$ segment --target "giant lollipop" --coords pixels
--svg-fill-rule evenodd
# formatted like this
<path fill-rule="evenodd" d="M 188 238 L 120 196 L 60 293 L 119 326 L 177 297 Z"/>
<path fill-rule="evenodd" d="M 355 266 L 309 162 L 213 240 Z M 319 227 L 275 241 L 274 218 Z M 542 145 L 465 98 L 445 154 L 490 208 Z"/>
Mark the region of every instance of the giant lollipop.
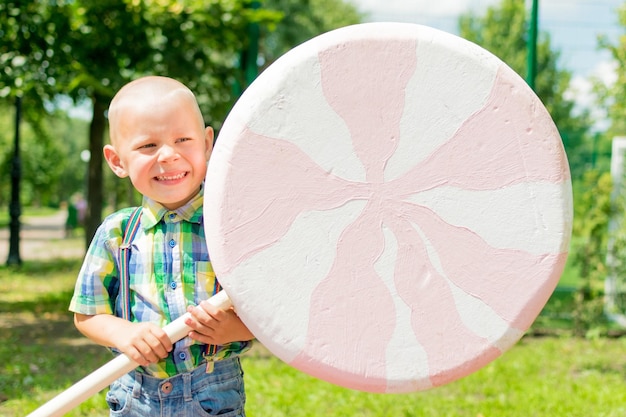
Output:
<path fill-rule="evenodd" d="M 205 225 L 209 251 L 217 276 L 246 324 L 266 347 L 287 363 L 310 374 L 342 386 L 374 392 L 405 392 L 429 388 L 458 379 L 484 366 L 512 346 L 532 324 L 558 282 L 566 260 L 572 217 L 571 186 L 567 161 L 557 129 L 539 99 L 518 75 L 491 53 L 459 37 L 415 24 L 375 23 L 347 27 L 324 34 L 293 49 L 265 70 L 240 98 L 222 128 L 206 174 Z"/>
<path fill-rule="evenodd" d="M 288 52 L 259 76 L 237 103 L 222 127 L 207 173 L 204 212 L 207 242 L 214 268 L 225 290 L 208 301 L 224 309 L 232 303 L 255 336 L 282 360 L 310 374 L 342 386 L 376 392 L 409 392 L 447 383 L 475 371 L 511 347 L 531 325 L 556 286 L 566 259 L 572 220 L 571 184 L 566 158 L 558 132 L 545 108 L 523 80 L 496 57 L 468 41 L 433 29 L 412 24 L 376 23 L 351 26 L 324 34 Z M 32 417 L 59 416 L 138 365 L 122 354 L 28 415 Z M 164 328 L 174 342 L 188 333 L 183 316 Z"/>

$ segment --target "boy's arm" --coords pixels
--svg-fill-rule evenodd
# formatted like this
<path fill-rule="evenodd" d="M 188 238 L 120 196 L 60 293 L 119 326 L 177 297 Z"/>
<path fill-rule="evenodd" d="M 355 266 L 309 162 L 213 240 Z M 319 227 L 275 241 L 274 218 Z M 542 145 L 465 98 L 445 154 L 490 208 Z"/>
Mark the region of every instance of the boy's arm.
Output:
<path fill-rule="evenodd" d="M 133 323 L 118 317 L 107 314 L 87 315 L 75 313 L 74 318 L 75 325 L 80 332 L 96 343 L 108 347 L 114 347 L 142 366 L 157 362 L 161 359 L 166 358 L 173 347 L 169 338 L 163 329 L 152 323 Z"/>

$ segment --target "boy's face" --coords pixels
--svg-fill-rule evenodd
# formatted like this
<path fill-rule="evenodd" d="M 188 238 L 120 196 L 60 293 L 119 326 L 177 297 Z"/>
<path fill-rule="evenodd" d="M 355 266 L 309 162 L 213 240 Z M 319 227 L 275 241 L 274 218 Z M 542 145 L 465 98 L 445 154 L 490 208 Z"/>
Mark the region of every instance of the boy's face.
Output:
<path fill-rule="evenodd" d="M 175 209 L 185 204 L 198 192 L 205 177 L 208 159 L 212 150 L 213 140 L 213 131 L 211 127 L 204 128 L 204 124 L 195 104 L 195 100 L 186 94 L 169 94 L 162 101 L 136 99 L 132 104 L 124 106 L 112 122 L 112 143 L 104 148 L 105 157 L 112 170 L 120 177 L 128 176 L 136 189 L 142 194 L 160 203 L 168 209 Z"/>

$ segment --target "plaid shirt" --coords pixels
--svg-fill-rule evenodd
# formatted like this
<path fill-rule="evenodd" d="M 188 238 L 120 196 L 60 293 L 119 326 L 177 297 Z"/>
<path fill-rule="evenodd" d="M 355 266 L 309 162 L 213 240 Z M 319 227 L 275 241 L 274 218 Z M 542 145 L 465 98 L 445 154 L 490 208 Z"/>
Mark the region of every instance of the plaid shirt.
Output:
<path fill-rule="evenodd" d="M 189 305 L 196 305 L 213 295 L 219 286 L 211 265 L 206 245 L 203 223 L 203 190 L 182 208 L 170 211 L 148 198 L 144 198 L 140 226 L 132 243 L 129 265 L 130 281 L 130 301 L 132 322 L 152 322 L 162 327 L 183 315 Z M 99 228 L 90 246 L 80 271 L 69 310 L 73 312 L 87 315 L 110 314 L 121 316 L 124 301 L 117 297 L 119 290 L 119 247 L 123 240 L 124 226 L 134 208 L 127 208 L 108 216 Z M 206 346 L 186 337 L 174 344 L 174 349 L 166 359 L 142 369 L 154 377 L 164 378 L 190 371 L 202 363 L 203 359 L 217 360 L 241 353 L 249 348 L 250 342 L 237 342 L 224 346 Z"/>

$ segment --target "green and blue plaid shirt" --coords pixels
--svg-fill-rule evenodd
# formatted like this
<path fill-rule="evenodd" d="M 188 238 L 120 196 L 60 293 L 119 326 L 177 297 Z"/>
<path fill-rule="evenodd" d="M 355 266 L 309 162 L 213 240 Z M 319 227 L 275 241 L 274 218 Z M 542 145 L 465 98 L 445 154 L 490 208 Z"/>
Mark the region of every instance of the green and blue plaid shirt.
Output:
<path fill-rule="evenodd" d="M 205 239 L 203 223 L 203 190 L 183 207 L 171 211 L 145 197 L 143 202 L 140 227 L 131 245 L 129 265 L 130 281 L 130 303 L 133 322 L 152 322 L 162 327 L 183 315 L 189 305 L 196 305 L 216 292 L 218 285 L 210 261 Z M 86 315 L 109 314 L 121 315 L 123 300 L 118 296 L 120 275 L 119 248 L 123 240 L 124 225 L 134 208 L 127 208 L 108 216 L 99 228 L 89 248 L 78 277 L 69 311 Z M 241 353 L 249 348 L 250 342 L 237 342 L 224 346 L 205 346 L 187 337 L 174 344 L 173 352 L 165 359 L 142 370 L 155 377 L 164 378 L 190 371 L 199 365 L 204 359 L 217 360 Z"/>

